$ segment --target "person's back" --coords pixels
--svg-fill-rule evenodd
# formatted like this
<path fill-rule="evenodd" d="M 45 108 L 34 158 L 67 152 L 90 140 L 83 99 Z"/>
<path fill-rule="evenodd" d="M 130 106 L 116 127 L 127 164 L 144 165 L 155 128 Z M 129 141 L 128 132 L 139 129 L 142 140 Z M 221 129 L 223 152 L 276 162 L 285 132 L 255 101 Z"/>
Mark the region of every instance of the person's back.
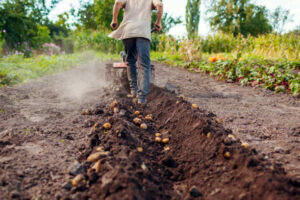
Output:
<path fill-rule="evenodd" d="M 135 96 L 137 95 L 139 103 L 146 103 L 146 97 L 149 92 L 150 84 L 150 52 L 151 30 L 151 21 L 152 9 L 154 8 L 158 9 L 157 20 L 155 24 L 155 27 L 159 32 L 161 28 L 161 21 L 163 10 L 162 4 L 160 0 L 117 0 L 114 6 L 113 15 L 113 20 L 110 26 L 114 29 L 116 29 L 118 25 L 117 17 L 121 8 L 125 8 L 124 15 L 122 22 L 117 30 L 113 31 L 109 36 L 118 40 L 123 40 L 123 42 L 127 56 L 126 58 L 127 66 L 127 70 L 129 83 L 132 95 Z M 138 55 L 141 68 L 142 78 L 139 89 L 137 84 L 136 61 Z"/>
<path fill-rule="evenodd" d="M 125 8 L 122 23 L 121 23 L 119 28 L 111 34 L 110 33 L 110 37 L 120 40 L 136 37 L 142 37 L 150 40 L 151 38 L 151 26 L 152 4 L 152 0 L 126 0 Z"/>

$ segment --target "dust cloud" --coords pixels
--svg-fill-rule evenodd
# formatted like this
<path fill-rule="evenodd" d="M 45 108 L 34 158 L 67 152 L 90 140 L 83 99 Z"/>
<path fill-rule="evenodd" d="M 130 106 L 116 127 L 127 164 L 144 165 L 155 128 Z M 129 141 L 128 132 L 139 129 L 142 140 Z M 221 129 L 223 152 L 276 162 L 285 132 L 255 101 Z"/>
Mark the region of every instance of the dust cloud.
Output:
<path fill-rule="evenodd" d="M 104 88 L 110 84 L 105 79 L 105 64 L 99 61 L 91 61 L 89 63 L 72 70 L 67 73 L 63 73 L 59 79 L 63 79 L 57 82 L 54 87 L 59 96 L 63 98 L 71 99 L 74 101 L 80 102 L 86 99 L 89 95 L 93 95 L 95 93 L 99 92 L 99 89 Z"/>

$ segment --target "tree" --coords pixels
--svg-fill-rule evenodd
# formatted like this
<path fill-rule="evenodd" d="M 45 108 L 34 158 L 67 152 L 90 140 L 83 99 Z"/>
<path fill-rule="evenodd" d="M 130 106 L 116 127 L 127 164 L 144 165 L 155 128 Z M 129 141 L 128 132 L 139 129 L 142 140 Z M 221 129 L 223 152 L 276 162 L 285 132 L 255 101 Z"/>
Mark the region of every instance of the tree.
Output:
<path fill-rule="evenodd" d="M 82 8 L 76 13 L 73 9 L 73 16 L 79 16 L 78 20 L 79 24 L 76 25 L 80 27 L 82 27 L 86 29 L 101 29 L 103 30 L 110 29 L 110 24 L 112 20 L 112 13 L 113 7 L 115 0 L 103 0 L 99 1 L 89 2 L 81 5 Z M 162 18 L 162 27 L 163 25 L 162 33 L 166 33 L 174 26 L 178 24 L 182 23 L 182 21 L 180 17 L 173 17 L 169 15 L 165 12 Z M 152 21 L 151 26 L 154 27 L 154 24 L 157 16 L 155 11 L 154 10 L 152 17 Z M 122 9 L 118 17 L 118 20 L 120 23 L 123 17 L 123 11 Z"/>
<path fill-rule="evenodd" d="M 51 0 L 51 6 L 47 7 L 44 0 L 7 0 L 0 3 L 0 29 L 3 32 L 2 37 L 5 41 L 5 46 L 9 49 L 13 49 L 22 50 L 26 47 L 27 50 L 30 47 L 38 48 L 41 42 L 50 40 L 47 34 L 49 35 L 49 29 L 43 25 L 50 11 L 59 0 Z"/>
<path fill-rule="evenodd" d="M 99 1 L 95 0 L 94 2 L 88 2 L 81 5 L 82 8 L 76 13 L 73 11 L 75 17 L 78 16 L 78 20 L 79 24 L 77 24 L 77 26 L 81 26 L 87 29 L 109 29 L 111 21 L 112 21 L 112 14 L 113 6 L 115 2 L 115 0 L 103 0 Z M 123 12 L 122 9 L 118 17 L 118 20 L 121 21 L 123 16 Z"/>
<path fill-rule="evenodd" d="M 246 35 L 250 34 L 255 36 L 259 34 L 267 33 L 272 31 L 272 27 L 268 18 L 268 10 L 263 6 L 258 6 L 250 3 L 250 0 L 219 0 L 217 1 L 211 1 L 212 5 L 209 11 L 212 15 L 209 20 L 212 27 L 217 30 L 227 33 L 232 33 L 235 35 L 241 34 Z"/>
<path fill-rule="evenodd" d="M 186 27 L 188 35 L 189 38 L 193 37 L 193 36 L 198 34 L 198 30 L 200 19 L 200 8 L 201 0 L 189 0 L 187 1 L 186 10 Z"/>
<path fill-rule="evenodd" d="M 288 11 L 290 10 L 285 10 L 280 7 L 277 7 L 273 13 L 271 15 L 271 23 L 274 31 L 276 31 L 278 33 L 282 33 L 283 31 L 284 26 L 289 19 L 290 12 Z"/>
<path fill-rule="evenodd" d="M 162 28 L 161 32 L 162 34 L 167 33 L 169 32 L 171 28 L 177 25 L 182 23 L 182 21 L 181 17 L 175 17 L 171 16 L 167 13 L 166 12 L 163 14 L 162 21 Z M 155 21 L 157 16 L 155 11 L 152 16 L 151 28 L 152 27 L 154 27 Z"/>

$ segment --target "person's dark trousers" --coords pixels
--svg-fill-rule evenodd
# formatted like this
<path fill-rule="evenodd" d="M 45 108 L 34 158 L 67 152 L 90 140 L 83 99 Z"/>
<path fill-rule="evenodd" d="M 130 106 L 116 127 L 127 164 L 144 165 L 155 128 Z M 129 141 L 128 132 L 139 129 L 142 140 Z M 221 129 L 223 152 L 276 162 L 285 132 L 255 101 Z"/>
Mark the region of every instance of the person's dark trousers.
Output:
<path fill-rule="evenodd" d="M 131 92 L 132 95 L 137 95 L 138 99 L 140 103 L 145 103 L 147 94 L 149 93 L 150 85 L 150 78 L 151 74 L 150 63 L 150 42 L 148 39 L 142 38 L 130 38 L 128 39 L 124 39 L 123 42 L 127 56 L 126 58 L 128 78 Z M 141 68 L 139 71 L 141 79 L 140 79 L 138 83 L 136 64 L 137 58 L 138 56 L 138 61 Z"/>

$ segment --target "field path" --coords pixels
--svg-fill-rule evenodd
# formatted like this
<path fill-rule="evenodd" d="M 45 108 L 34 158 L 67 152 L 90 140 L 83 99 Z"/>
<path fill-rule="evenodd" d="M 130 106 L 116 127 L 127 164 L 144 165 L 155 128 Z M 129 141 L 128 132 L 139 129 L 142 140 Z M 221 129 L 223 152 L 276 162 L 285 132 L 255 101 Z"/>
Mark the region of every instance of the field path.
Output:
<path fill-rule="evenodd" d="M 93 62 L 87 65 L 65 72 L 48 76 L 14 87 L 4 87 L 0 89 L 0 199 L 16 198 L 25 199 L 54 199 L 54 195 L 59 200 L 63 188 L 69 187 L 66 183 L 66 174 L 73 170 L 69 167 L 85 152 L 89 139 L 86 134 L 94 123 L 92 116 L 88 119 L 79 113 L 84 109 L 94 107 L 99 103 L 104 104 L 112 101 L 112 97 L 107 92 L 107 84 L 104 80 L 104 64 L 100 62 Z M 254 89 L 221 82 L 202 74 L 192 74 L 182 69 L 168 67 L 160 64 L 156 64 L 156 84 L 178 94 L 182 94 L 188 97 L 189 101 L 198 104 L 200 108 L 212 116 L 216 115 L 223 120 L 224 127 L 232 130 L 235 135 L 240 139 L 247 142 L 268 160 L 284 167 L 288 175 L 295 177 L 300 181 L 300 101 L 288 95 L 271 93 L 262 89 Z"/>

